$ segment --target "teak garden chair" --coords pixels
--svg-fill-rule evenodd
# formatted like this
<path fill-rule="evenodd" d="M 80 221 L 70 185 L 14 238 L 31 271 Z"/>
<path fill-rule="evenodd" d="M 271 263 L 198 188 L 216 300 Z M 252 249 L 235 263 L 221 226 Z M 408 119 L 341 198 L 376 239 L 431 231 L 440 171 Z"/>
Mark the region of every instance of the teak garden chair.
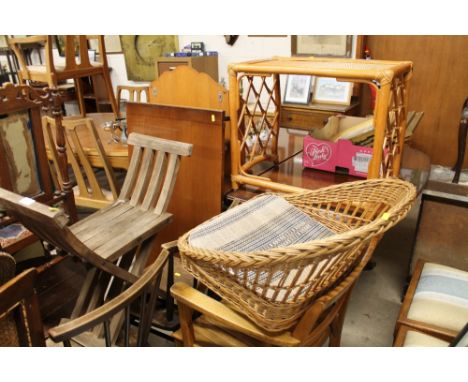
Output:
<path fill-rule="evenodd" d="M 153 246 L 153 241 L 158 232 L 171 222 L 172 215 L 166 211 L 175 183 L 181 156 L 191 156 L 192 145 L 132 133 L 129 137 L 128 143 L 133 146 L 133 153 L 125 181 L 118 200 L 111 205 L 70 226 L 66 226 L 67 218 L 61 211 L 52 210 L 47 206 L 0 188 L 0 206 L 17 219 L 42 239 L 70 254 L 81 258 L 91 266 L 77 301 L 71 318 L 73 319 L 97 307 L 105 296 L 112 295 L 124 284 L 133 285 L 141 275 Z M 113 343 L 121 323 L 119 318 L 110 323 Z M 109 289 L 109 282 L 113 283 Z"/>
<path fill-rule="evenodd" d="M 150 265 L 136 282 L 115 296 L 111 296 L 104 304 L 72 320 L 68 320 L 57 326 L 49 329 L 48 333 L 53 342 L 62 342 L 66 346 L 70 346 L 72 342 L 81 345 L 91 344 L 101 346 L 109 346 L 113 344 L 110 332 L 110 323 L 116 316 L 122 321 L 123 331 L 121 339 L 117 344 L 126 346 L 133 345 L 142 346 L 146 345 L 150 327 L 153 310 L 156 299 L 158 277 L 164 266 L 167 258 L 167 251 L 162 251 L 156 261 Z M 0 284 L 0 346 L 46 346 L 40 313 L 36 295 L 34 289 L 37 273 L 36 269 L 29 269 L 8 281 L 4 285 Z M 132 307 L 139 308 L 139 323 L 135 341 L 130 329 L 130 314 Z M 93 333 L 103 332 L 103 339 L 99 341 L 93 340 Z M 3 256 L 0 252 L 0 261 Z M 134 306 L 136 302 L 139 306 Z"/>
<path fill-rule="evenodd" d="M 67 157 L 73 171 L 77 185 L 73 188 L 76 206 L 100 209 L 111 204 L 117 199 L 119 191 L 115 175 L 94 124 L 90 118 L 62 119 L 62 124 L 64 131 Z M 57 185 L 63 184 L 59 167 L 57 147 L 54 132 L 56 128 L 55 120 L 47 116 L 43 116 L 42 122 L 44 133 L 52 160 L 53 172 L 57 177 Z M 106 176 L 107 186 L 99 182 L 95 170 L 90 162 L 81 141 L 79 128 L 87 129 L 92 140 L 87 146 L 95 149 L 99 155 Z"/>
<path fill-rule="evenodd" d="M 321 345 L 328 337 L 330 346 L 338 346 L 347 302 L 353 286 L 383 233 L 405 217 L 415 197 L 415 188 L 409 183 L 395 179 L 375 179 L 341 184 L 316 190 L 278 196 L 266 194 L 232 209 L 183 235 L 177 242 L 184 266 L 195 278 L 222 298 L 220 303 L 183 284 L 176 284 L 170 289 L 179 306 L 181 330 L 173 336 L 187 346 L 217 343 L 223 345 L 271 345 L 294 346 Z M 284 213 L 296 219 L 294 225 L 287 231 L 282 230 L 292 218 L 283 223 L 258 218 L 262 210 L 268 209 L 279 215 L 278 206 L 288 202 L 288 208 Z M 290 237 L 296 243 L 285 247 L 270 245 L 268 237 L 275 241 Z M 305 242 L 302 237 L 313 230 L 319 233 L 316 238 Z M 202 316 L 193 321 L 192 311 L 202 312 Z M 231 238 L 238 230 L 244 231 L 237 240 Z M 249 228 L 250 221 L 260 221 L 261 225 Z M 271 224 L 275 226 L 274 233 L 268 230 Z M 204 246 L 192 244 L 204 242 Z M 217 245 L 225 242 L 221 248 Z"/>

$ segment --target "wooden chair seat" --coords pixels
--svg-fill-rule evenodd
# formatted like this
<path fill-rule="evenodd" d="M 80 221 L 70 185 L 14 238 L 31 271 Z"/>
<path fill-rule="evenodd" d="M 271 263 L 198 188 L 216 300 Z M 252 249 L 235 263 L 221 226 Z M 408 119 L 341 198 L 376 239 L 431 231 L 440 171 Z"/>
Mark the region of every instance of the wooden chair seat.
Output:
<path fill-rule="evenodd" d="M 99 214 L 93 214 L 82 220 L 70 228 L 72 233 L 88 247 L 94 251 L 101 257 L 110 261 L 114 261 L 128 251 L 128 249 L 135 245 L 135 241 L 143 242 L 170 223 L 172 219 L 172 214 L 168 213 L 164 213 L 160 215 L 156 215 L 152 212 L 142 211 L 126 203 L 118 203 L 99 211 Z"/>

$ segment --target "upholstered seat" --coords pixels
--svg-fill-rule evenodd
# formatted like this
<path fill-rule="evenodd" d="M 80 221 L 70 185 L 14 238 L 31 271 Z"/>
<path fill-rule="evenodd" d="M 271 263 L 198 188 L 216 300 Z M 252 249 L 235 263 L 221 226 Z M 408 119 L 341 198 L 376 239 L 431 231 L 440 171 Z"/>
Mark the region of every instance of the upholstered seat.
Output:
<path fill-rule="evenodd" d="M 405 339 L 402 347 L 447 347 L 450 343 L 429 335 L 413 330 L 408 330 L 406 333 Z"/>
<path fill-rule="evenodd" d="M 411 306 L 408 312 L 409 319 L 439 326 L 444 328 L 458 331 L 465 325 L 468 320 L 468 272 L 463 271 L 443 265 L 432 263 L 425 263 L 423 269 Z"/>

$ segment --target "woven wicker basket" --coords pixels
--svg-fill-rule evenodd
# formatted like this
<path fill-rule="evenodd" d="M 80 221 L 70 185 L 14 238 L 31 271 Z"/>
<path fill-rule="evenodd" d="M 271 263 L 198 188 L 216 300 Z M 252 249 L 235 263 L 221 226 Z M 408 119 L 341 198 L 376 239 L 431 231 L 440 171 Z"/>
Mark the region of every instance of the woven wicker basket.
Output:
<path fill-rule="evenodd" d="M 370 240 L 374 237 L 383 233 L 404 218 L 411 207 L 416 194 L 414 186 L 407 182 L 395 179 L 376 179 L 341 184 L 317 190 L 293 194 L 281 195 L 289 202 L 336 233 L 329 237 L 283 248 L 247 253 L 229 252 L 192 247 L 188 241 L 191 231 L 179 238 L 178 245 L 184 267 L 196 278 L 218 294 L 237 311 L 247 316 L 263 329 L 273 332 L 285 330 L 291 328 L 307 308 L 311 301 L 326 292 L 344 278 L 360 260 Z"/>

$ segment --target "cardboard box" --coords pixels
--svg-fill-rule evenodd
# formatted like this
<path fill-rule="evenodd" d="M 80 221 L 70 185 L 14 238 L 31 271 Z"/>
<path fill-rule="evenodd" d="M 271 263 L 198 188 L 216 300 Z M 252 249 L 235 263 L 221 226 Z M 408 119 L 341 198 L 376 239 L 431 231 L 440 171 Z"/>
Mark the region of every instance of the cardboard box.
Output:
<path fill-rule="evenodd" d="M 304 139 L 303 162 L 304 167 L 312 168 L 336 173 L 337 167 L 347 169 L 349 175 L 366 178 L 370 161 L 372 157 L 373 149 L 369 147 L 359 146 L 353 145 L 351 141 L 347 140 L 339 140 L 335 142 L 316 139 L 308 135 Z"/>

